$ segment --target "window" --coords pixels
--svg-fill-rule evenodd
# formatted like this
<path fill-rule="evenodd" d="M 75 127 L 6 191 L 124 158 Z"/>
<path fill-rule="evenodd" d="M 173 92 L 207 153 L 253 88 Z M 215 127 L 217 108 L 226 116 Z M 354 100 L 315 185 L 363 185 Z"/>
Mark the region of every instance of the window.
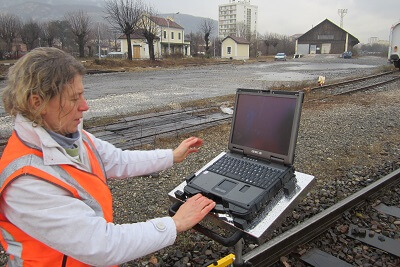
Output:
<path fill-rule="evenodd" d="M 167 32 L 165 30 L 164 33 L 164 39 L 168 38 L 165 36 L 167 36 Z"/>
<path fill-rule="evenodd" d="M 178 40 L 181 40 L 181 33 L 178 33 Z"/>
<path fill-rule="evenodd" d="M 232 50 L 232 47 L 227 47 L 227 53 L 228 55 L 231 54 Z"/>
<path fill-rule="evenodd" d="M 334 35 L 318 35 L 317 38 L 319 40 L 332 40 L 334 39 Z"/>
<path fill-rule="evenodd" d="M 171 39 L 174 39 L 174 32 L 171 32 Z"/>

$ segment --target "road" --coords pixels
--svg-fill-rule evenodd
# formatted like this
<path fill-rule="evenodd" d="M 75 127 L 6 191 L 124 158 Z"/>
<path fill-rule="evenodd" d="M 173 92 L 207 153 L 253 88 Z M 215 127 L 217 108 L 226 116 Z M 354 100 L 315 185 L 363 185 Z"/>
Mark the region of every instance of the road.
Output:
<path fill-rule="evenodd" d="M 180 68 L 174 69 L 156 69 L 137 72 L 86 75 L 84 79 L 85 93 L 90 109 L 85 115 L 85 119 L 96 117 L 128 113 L 156 107 L 171 106 L 181 102 L 231 94 L 234 94 L 237 88 L 268 88 L 281 85 L 290 86 L 295 86 L 308 81 L 316 84 L 319 75 L 325 76 L 327 82 L 347 77 L 364 75 L 372 72 L 380 66 L 387 65 L 387 59 L 376 57 L 362 57 L 355 59 L 345 59 L 339 58 L 335 55 L 317 55 L 299 59 L 290 59 L 285 62 L 263 62 L 239 65 L 235 64 Z M 0 123 L 3 127 L 9 127 L 10 119 L 1 118 Z M 5 81 L 0 81 L 0 92 L 5 86 Z M 4 114 L 4 109 L 0 105 L 0 114 Z"/>

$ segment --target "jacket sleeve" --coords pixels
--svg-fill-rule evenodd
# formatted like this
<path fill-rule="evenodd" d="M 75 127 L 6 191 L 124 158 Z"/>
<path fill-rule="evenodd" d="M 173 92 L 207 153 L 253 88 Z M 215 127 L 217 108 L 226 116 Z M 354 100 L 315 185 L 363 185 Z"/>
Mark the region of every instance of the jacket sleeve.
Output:
<path fill-rule="evenodd" d="M 103 218 L 96 216 L 94 211 L 80 200 L 72 197 L 64 190 L 50 183 L 31 176 L 24 176 L 17 179 L 10 184 L 0 199 L 0 203 L 6 218 L 29 235 L 56 250 L 87 264 L 95 266 L 106 266 L 120 264 L 144 256 L 174 243 L 176 236 L 176 227 L 171 217 L 156 218 L 146 222 L 118 225 L 106 222 Z"/>
<path fill-rule="evenodd" d="M 99 139 L 89 133 L 88 134 L 92 140 L 101 158 L 108 178 L 123 178 L 135 176 L 140 176 L 164 170 L 173 166 L 173 154 L 171 149 L 160 149 L 147 151 L 129 150 L 122 151 L 122 150 L 107 142 Z"/>

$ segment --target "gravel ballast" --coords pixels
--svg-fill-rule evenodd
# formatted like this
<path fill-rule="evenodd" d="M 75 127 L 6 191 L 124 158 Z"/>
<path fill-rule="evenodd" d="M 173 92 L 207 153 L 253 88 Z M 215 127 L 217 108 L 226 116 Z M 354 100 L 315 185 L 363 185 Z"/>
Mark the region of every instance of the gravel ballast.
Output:
<path fill-rule="evenodd" d="M 277 235 L 332 205 L 364 186 L 392 171 L 400 166 L 400 113 L 400 83 L 386 86 L 378 90 L 342 97 L 326 103 L 304 103 L 296 152 L 295 166 L 297 171 L 315 175 L 316 183 L 308 195 L 275 233 Z M 166 215 L 170 204 L 166 195 L 188 175 L 194 172 L 209 160 L 227 148 L 229 125 L 220 125 L 194 134 L 204 139 L 204 145 L 198 153 L 190 155 L 186 161 L 160 173 L 158 177 L 148 177 L 134 178 L 123 181 L 114 181 L 110 183 L 115 199 L 116 218 L 118 223 L 141 221 L 157 216 Z M 176 244 L 153 255 L 127 264 L 124 266 L 144 266 L 154 261 L 161 266 L 201 266 L 210 260 L 224 257 L 233 248 L 225 248 L 196 232 L 190 231 L 178 236 Z M 175 147 L 186 136 L 181 136 L 168 140 L 160 140 L 154 147 L 166 146 Z M 251 244 L 246 244 L 246 251 L 255 246 Z"/>

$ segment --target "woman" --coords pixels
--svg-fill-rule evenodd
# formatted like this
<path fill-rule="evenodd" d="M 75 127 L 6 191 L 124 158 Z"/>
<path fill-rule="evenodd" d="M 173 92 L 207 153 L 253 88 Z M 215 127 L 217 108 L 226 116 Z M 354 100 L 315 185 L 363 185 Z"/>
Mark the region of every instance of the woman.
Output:
<path fill-rule="evenodd" d="M 199 222 L 216 204 L 202 195 L 197 195 L 186 201 L 173 217 L 156 218 L 142 223 L 116 225 L 112 223 L 112 199 L 110 191 L 106 184 L 106 178 L 122 178 L 147 174 L 166 169 L 175 163 L 183 161 L 189 153 L 195 152 L 202 143 L 201 139 L 193 137 L 186 139 L 174 150 L 134 151 L 123 151 L 79 128 L 84 112 L 89 109 L 84 96 L 82 78 L 85 72 L 84 67 L 70 55 L 56 48 L 37 48 L 20 59 L 10 70 L 8 76 L 8 83 L 3 93 L 3 99 L 5 110 L 15 117 L 14 130 L 0 160 L 0 219 L 1 243 L 9 256 L 9 266 L 107 266 L 120 264 L 153 252 L 174 243 L 177 233 L 190 229 Z"/>

